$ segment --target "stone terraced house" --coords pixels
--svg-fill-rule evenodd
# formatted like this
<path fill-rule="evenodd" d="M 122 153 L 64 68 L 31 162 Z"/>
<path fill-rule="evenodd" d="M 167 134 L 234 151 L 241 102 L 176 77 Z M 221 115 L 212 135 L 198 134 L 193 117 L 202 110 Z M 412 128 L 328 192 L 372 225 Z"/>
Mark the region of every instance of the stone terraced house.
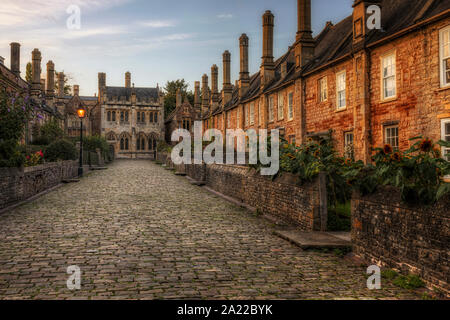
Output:
<path fill-rule="evenodd" d="M 279 129 L 286 140 L 300 144 L 309 138 L 313 139 L 327 134 L 331 128 L 338 152 L 369 163 L 372 148 L 388 143 L 401 150 L 409 149 L 409 139 L 421 134 L 435 140 L 444 139 L 450 142 L 450 2 L 438 0 L 384 0 L 354 1 L 352 14 L 335 25 L 329 21 L 317 36 L 313 37 L 311 27 L 311 0 L 298 0 L 298 28 L 295 41 L 279 59 L 273 58 L 273 33 L 275 17 L 269 10 L 263 14 L 263 37 L 262 60 L 260 70 L 253 75 L 249 74 L 248 50 L 249 38 L 244 34 L 239 38 L 240 52 L 240 75 L 235 87 L 231 86 L 230 71 L 230 53 L 226 50 L 223 56 L 223 91 L 218 93 L 218 66 L 213 66 L 211 72 L 211 90 L 208 85 L 208 75 L 203 75 L 202 98 L 202 116 L 204 128 L 231 129 Z M 381 9 L 381 29 L 369 29 L 368 20 L 376 22 L 376 9 Z M 450 150 L 442 150 L 449 155 Z"/>
<path fill-rule="evenodd" d="M 118 87 L 106 86 L 106 73 L 98 73 L 99 89 L 99 95 L 101 111 L 101 135 L 105 136 L 116 158 L 126 158 L 130 159 L 143 158 L 153 158 L 156 148 L 158 140 L 164 139 L 165 134 L 164 119 L 164 100 L 163 95 L 158 86 L 155 88 L 138 88 L 131 84 L 131 75 L 128 71 L 125 75 L 125 87 Z"/>

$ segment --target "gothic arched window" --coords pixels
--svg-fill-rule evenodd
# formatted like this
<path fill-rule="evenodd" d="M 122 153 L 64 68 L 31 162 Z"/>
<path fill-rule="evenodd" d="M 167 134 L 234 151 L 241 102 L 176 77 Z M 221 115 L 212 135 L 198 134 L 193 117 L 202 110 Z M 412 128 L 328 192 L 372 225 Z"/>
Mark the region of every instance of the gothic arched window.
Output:
<path fill-rule="evenodd" d="M 140 143 L 141 139 L 139 137 L 137 140 L 137 145 L 136 143 L 137 149 L 138 150 L 140 150 Z"/>
<path fill-rule="evenodd" d="M 107 121 L 111 121 L 111 113 L 109 110 L 107 113 Z"/>
<path fill-rule="evenodd" d="M 154 122 L 157 123 L 158 121 L 158 113 L 155 112 L 154 117 Z"/>
<path fill-rule="evenodd" d="M 141 140 L 141 150 L 145 150 L 145 140 L 143 137 Z"/>
<path fill-rule="evenodd" d="M 120 149 L 123 150 L 124 150 L 124 141 L 123 137 L 120 141 Z"/>
<path fill-rule="evenodd" d="M 137 122 L 141 122 L 141 113 L 139 112 L 137 112 Z"/>
<path fill-rule="evenodd" d="M 116 120 L 116 113 L 114 110 L 112 113 L 112 121 L 115 122 Z"/>
<path fill-rule="evenodd" d="M 127 110 L 125 113 L 125 122 L 128 122 L 129 120 L 129 114 Z"/>
<path fill-rule="evenodd" d="M 141 116 L 141 120 L 144 124 L 145 122 L 145 113 L 143 112 Z"/>
<path fill-rule="evenodd" d="M 125 140 L 125 150 L 128 150 L 129 148 L 129 141 L 127 137 Z"/>
<path fill-rule="evenodd" d="M 150 112 L 150 123 L 153 123 L 153 112 Z"/>
<path fill-rule="evenodd" d="M 123 122 L 124 122 L 124 113 L 122 110 L 120 113 L 120 121 Z"/>

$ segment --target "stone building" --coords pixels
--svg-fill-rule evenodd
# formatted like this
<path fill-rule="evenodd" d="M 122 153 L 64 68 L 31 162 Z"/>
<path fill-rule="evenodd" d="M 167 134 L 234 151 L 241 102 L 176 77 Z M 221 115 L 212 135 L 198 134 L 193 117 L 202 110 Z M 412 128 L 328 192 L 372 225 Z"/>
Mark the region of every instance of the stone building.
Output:
<path fill-rule="evenodd" d="M 388 143 L 401 150 L 409 149 L 411 137 L 422 135 L 437 140 L 441 139 L 450 140 L 450 2 L 435 0 L 395 0 L 354 0 L 352 15 L 334 25 L 329 21 L 317 36 L 313 37 L 311 27 L 311 0 L 297 0 L 298 28 L 295 40 L 284 55 L 277 59 L 273 58 L 273 31 L 276 17 L 268 10 L 262 17 L 263 33 L 262 64 L 259 71 L 250 77 L 248 67 L 248 53 L 249 39 L 244 33 L 239 40 L 240 50 L 240 72 L 237 84 L 230 94 L 229 83 L 229 62 L 224 58 L 224 89 L 219 101 L 207 97 L 202 104 L 204 127 L 212 127 L 222 130 L 229 128 L 279 129 L 286 140 L 300 144 L 308 139 L 323 136 L 331 130 L 338 151 L 342 154 L 369 162 L 372 148 Z M 372 17 L 368 10 L 369 5 L 377 5 L 381 10 L 381 29 L 368 29 L 366 21 Z M 213 67 L 212 78 L 212 95 L 217 95 L 215 91 L 217 78 Z M 206 76 L 205 93 L 209 92 Z"/>
<path fill-rule="evenodd" d="M 128 71 L 125 75 L 125 87 L 119 87 L 106 86 L 106 73 L 98 73 L 100 111 L 100 126 L 102 136 L 105 136 L 116 158 L 153 158 L 156 148 L 158 140 L 163 139 L 165 135 L 164 118 L 164 100 L 163 95 L 158 86 L 155 88 L 138 88 L 131 84 L 131 75 Z"/>

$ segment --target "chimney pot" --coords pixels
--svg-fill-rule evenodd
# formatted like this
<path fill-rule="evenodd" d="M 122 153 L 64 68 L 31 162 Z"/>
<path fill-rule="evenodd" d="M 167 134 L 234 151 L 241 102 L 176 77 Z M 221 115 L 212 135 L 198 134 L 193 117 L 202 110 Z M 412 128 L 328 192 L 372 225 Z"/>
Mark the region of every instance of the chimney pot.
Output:
<path fill-rule="evenodd" d="M 125 87 L 127 88 L 131 88 L 131 74 L 130 72 L 126 72 L 125 75 Z"/>
<path fill-rule="evenodd" d="M 34 97 L 39 96 L 39 95 L 41 91 L 41 62 L 42 56 L 41 58 L 41 53 L 38 49 L 34 49 L 32 53 L 32 92 L 31 92 Z"/>
<path fill-rule="evenodd" d="M 50 60 L 47 64 L 47 91 L 46 93 L 48 97 L 53 98 L 55 93 L 55 67 L 54 63 Z"/>
<path fill-rule="evenodd" d="M 11 71 L 18 77 L 20 77 L 20 44 L 16 42 L 14 42 L 10 44 L 11 48 Z"/>

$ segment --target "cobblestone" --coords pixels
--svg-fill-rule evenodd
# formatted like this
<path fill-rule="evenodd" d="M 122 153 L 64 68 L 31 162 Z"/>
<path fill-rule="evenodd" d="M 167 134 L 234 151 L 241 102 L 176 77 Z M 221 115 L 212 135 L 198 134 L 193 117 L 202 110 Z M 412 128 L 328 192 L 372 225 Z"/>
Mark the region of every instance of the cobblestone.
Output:
<path fill-rule="evenodd" d="M 117 161 L 105 171 L 92 172 L 77 183 L 64 186 L 26 205 L 19 207 L 0 216 L 0 299 L 119 299 L 168 299 L 173 298 L 190 299 L 323 299 L 346 298 L 366 299 L 371 298 L 418 298 L 416 293 L 394 287 L 382 282 L 383 290 L 370 291 L 366 287 L 365 269 L 329 253 L 304 251 L 273 235 L 273 225 L 213 195 L 203 189 L 189 184 L 187 180 L 148 161 Z M 66 282 L 69 276 L 66 271 L 71 264 L 81 268 L 81 290 L 67 290 Z"/>

